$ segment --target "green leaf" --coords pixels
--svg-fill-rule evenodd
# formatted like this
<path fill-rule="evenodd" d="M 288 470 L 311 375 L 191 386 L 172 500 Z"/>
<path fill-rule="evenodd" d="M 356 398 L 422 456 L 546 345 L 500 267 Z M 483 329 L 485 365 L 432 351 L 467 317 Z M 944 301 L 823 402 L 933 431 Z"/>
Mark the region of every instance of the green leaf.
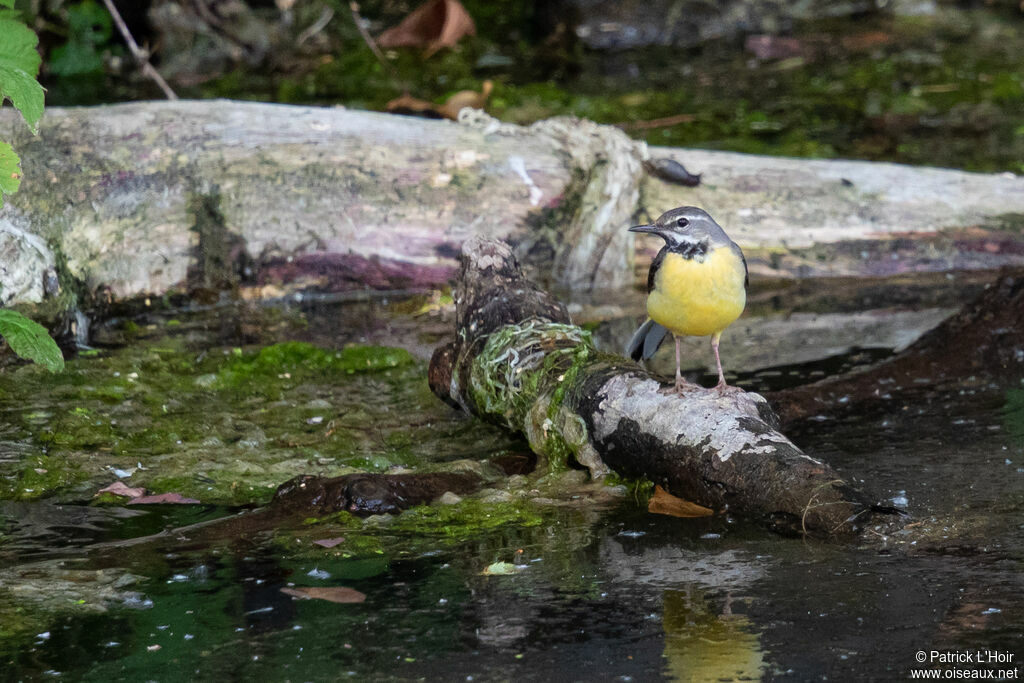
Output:
<path fill-rule="evenodd" d="M 60 349 L 44 327 L 21 314 L 11 310 L 0 309 L 0 334 L 6 341 L 13 351 L 19 356 L 38 363 L 51 372 L 58 372 L 64 369 L 64 360 Z"/>
<path fill-rule="evenodd" d="M 15 0 L 0 0 L 0 6 L 9 8 L 13 9 Z"/>
<path fill-rule="evenodd" d="M 20 159 L 9 144 L 0 141 L 0 206 L 2 206 L 4 195 L 13 193 L 19 188 L 21 178 Z"/>
<path fill-rule="evenodd" d="M 5 99 L 9 99 L 20 112 L 32 131 L 37 132 L 37 124 L 43 112 L 44 100 L 44 90 L 35 79 L 42 59 L 36 49 L 38 41 L 36 34 L 19 21 L 4 17 L 0 21 L 0 104 Z"/>

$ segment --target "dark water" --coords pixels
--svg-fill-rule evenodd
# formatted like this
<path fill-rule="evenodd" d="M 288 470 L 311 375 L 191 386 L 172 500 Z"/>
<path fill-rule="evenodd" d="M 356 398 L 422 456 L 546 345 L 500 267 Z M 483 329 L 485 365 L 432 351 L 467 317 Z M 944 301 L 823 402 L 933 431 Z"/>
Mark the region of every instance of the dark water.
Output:
<path fill-rule="evenodd" d="M 152 534 L 238 512 L 216 505 L 96 507 L 84 500 L 13 502 L 0 504 L 0 676 L 5 680 L 576 680 L 906 680 L 919 653 L 984 653 L 985 662 L 959 665 L 961 671 L 1007 670 L 1016 679 L 1024 646 L 1024 440 L 1019 397 L 966 388 L 961 400 L 894 407 L 894 414 L 802 424 L 791 435 L 799 445 L 886 499 L 894 499 L 912 513 L 911 527 L 892 538 L 830 543 L 780 537 L 732 518 L 679 519 L 648 514 L 642 501 L 629 494 L 603 504 L 587 504 L 570 494 L 494 525 L 409 527 L 385 520 L 308 525 L 297 519 L 276 529 L 198 542 L 186 531 L 163 543 L 96 550 L 97 544 Z M 426 314 L 406 300 L 405 313 L 379 300 L 293 309 L 306 324 L 260 331 L 260 342 L 296 335 L 318 340 L 386 342 L 395 335 L 428 348 L 445 323 L 445 311 Z M 763 389 L 866 363 L 889 352 L 852 348 L 849 352 L 801 366 L 741 374 L 740 382 Z M 350 587 L 366 596 L 356 604 L 293 599 L 282 587 Z M 206 325 L 219 344 L 234 344 L 221 312 L 216 326 L 176 315 L 197 344 Z M 41 447 L 0 434 L 4 457 L 18 458 Z M 345 538 L 330 550 L 311 543 L 312 539 Z M 428 394 L 418 410 L 434 415 Z"/>

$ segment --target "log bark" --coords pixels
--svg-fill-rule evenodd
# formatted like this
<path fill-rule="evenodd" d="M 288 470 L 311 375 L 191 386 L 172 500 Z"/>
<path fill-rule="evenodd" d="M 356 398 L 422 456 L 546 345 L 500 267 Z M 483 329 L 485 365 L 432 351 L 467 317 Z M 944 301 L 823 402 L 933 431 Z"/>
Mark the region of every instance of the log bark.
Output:
<path fill-rule="evenodd" d="M 277 297 L 291 290 L 397 289 L 443 287 L 457 271 L 459 245 L 472 235 L 508 240 L 530 277 L 575 290 L 614 288 L 643 283 L 655 243 L 642 241 L 634 259 L 634 236 L 625 231 L 637 209 L 654 213 L 685 204 L 707 207 L 746 251 L 752 274 L 787 277 L 982 268 L 1024 263 L 1020 216 L 1024 214 L 1024 178 L 861 162 L 785 159 L 700 150 L 650 149 L 614 128 L 569 118 L 550 119 L 525 127 L 503 124 L 485 114 L 464 112 L 459 124 L 348 110 L 222 101 L 134 102 L 96 108 L 48 108 L 37 136 L 31 136 L 14 110 L 0 110 L 0 139 L 11 142 L 23 160 L 24 182 L 0 210 L 0 304 L 37 301 L 52 293 L 44 285 L 47 280 L 75 286 L 77 296 L 100 289 L 118 298 L 241 288 L 245 297 Z M 703 178 L 699 188 L 680 187 L 644 175 L 641 163 L 650 156 L 672 157 Z"/>
<path fill-rule="evenodd" d="M 878 514 L 894 512 L 877 506 L 824 463 L 805 454 L 776 429 L 777 419 L 762 396 L 740 391 L 723 395 L 714 390 L 695 390 L 680 398 L 625 358 L 595 351 L 587 332 L 572 324 L 562 304 L 524 278 L 508 244 L 475 238 L 464 244 L 456 290 L 456 340 L 437 348 L 431 361 L 429 381 L 434 394 L 466 411 L 525 435 L 534 451 L 552 468 L 572 462 L 587 467 L 596 478 L 613 471 L 626 477 L 651 479 L 673 494 L 711 508 L 757 519 L 780 531 L 830 536 L 853 533 Z"/>

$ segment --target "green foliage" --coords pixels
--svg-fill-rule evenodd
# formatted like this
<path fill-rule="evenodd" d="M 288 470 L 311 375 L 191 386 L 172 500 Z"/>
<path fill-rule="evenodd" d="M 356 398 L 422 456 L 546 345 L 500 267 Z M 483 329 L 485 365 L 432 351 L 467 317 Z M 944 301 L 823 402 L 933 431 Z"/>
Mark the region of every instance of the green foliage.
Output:
<path fill-rule="evenodd" d="M 30 129 L 35 133 L 44 107 L 44 91 L 35 78 L 42 60 L 35 48 L 39 39 L 20 19 L 18 13 L 8 9 L 0 11 L 0 105 L 8 100 L 19 110 Z M 0 142 L 0 207 L 3 203 L 4 196 L 17 190 L 21 178 L 20 161 L 9 144 Z M 0 0 L 0 6 L 13 9 L 13 0 Z"/>
<path fill-rule="evenodd" d="M 0 309 L 0 334 L 6 341 L 12 350 L 19 356 L 33 361 L 41 365 L 51 372 L 58 372 L 64 369 L 64 360 L 60 350 L 45 328 L 21 314 L 11 310 Z"/>
<path fill-rule="evenodd" d="M 36 50 L 38 39 L 35 33 L 9 13 L 2 13 L 0 17 L 0 99 L 9 100 L 21 113 L 29 127 L 35 132 L 38 121 L 42 114 L 44 102 L 44 91 L 35 78 L 42 60 Z"/>
<path fill-rule="evenodd" d="M 50 70 L 56 75 L 63 77 L 102 73 L 104 65 L 101 52 L 112 37 L 112 23 L 109 13 L 92 0 L 86 0 L 80 3 L 68 7 L 68 23 L 69 35 L 67 43 L 53 50 L 49 65 Z"/>

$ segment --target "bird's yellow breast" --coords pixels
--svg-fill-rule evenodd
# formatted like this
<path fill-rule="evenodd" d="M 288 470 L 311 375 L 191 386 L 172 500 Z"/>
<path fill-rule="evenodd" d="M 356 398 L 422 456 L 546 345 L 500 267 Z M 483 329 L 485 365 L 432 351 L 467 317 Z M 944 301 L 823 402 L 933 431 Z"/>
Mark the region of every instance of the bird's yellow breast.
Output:
<path fill-rule="evenodd" d="M 737 253 L 728 247 L 719 247 L 709 252 L 702 261 L 687 259 L 673 252 L 668 252 L 655 275 L 654 286 L 647 299 L 647 310 L 651 318 L 674 333 L 682 335 L 703 336 L 719 333 L 739 317 L 745 306 L 745 269 Z"/>

